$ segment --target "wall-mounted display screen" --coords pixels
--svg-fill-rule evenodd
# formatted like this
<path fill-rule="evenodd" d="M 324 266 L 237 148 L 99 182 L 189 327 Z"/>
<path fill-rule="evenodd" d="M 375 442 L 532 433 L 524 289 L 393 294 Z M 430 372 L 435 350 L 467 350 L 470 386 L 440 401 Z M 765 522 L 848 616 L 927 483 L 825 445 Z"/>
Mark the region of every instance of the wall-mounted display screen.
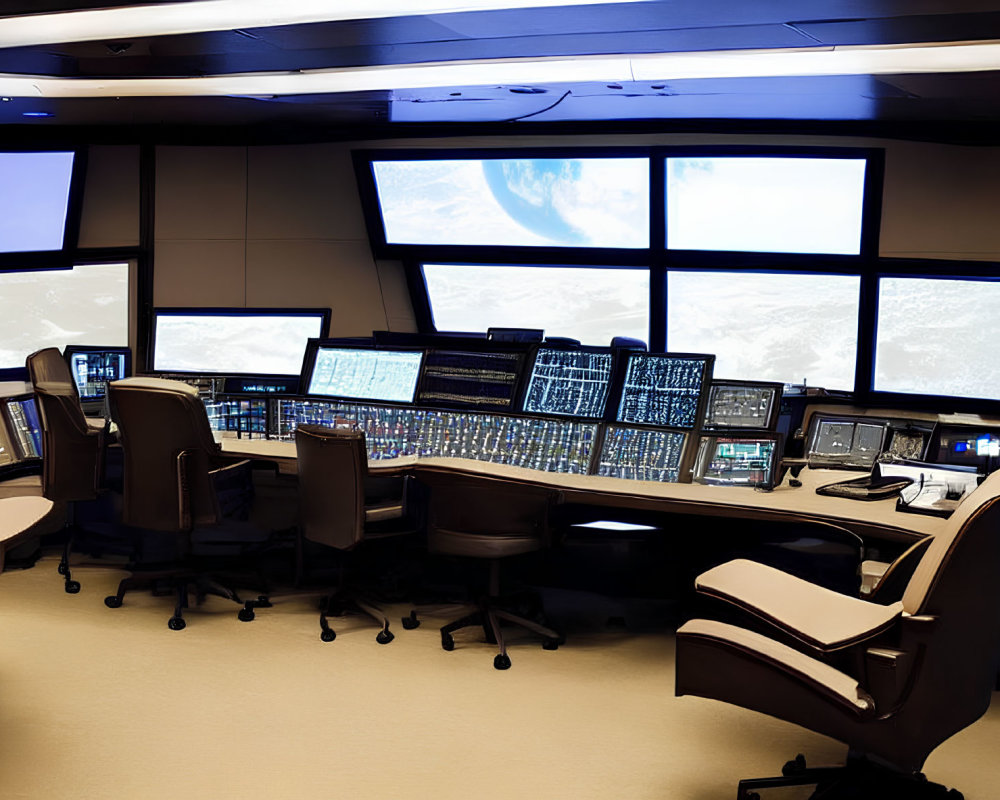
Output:
<path fill-rule="evenodd" d="M 1000 330 L 996 309 L 1000 307 L 1000 282 L 987 280 L 969 280 L 885 277 L 880 279 L 874 378 L 874 389 L 878 391 L 988 399 L 1000 399 L 1000 361 L 997 357 L 997 346 Z"/>
<path fill-rule="evenodd" d="M 863 158 L 701 156 L 666 158 L 667 247 L 676 250 L 728 251 L 856 255 L 860 254 L 866 162 Z"/>
<path fill-rule="evenodd" d="M 387 244 L 648 248 L 649 244 L 649 160 L 645 158 L 511 158 L 412 160 L 377 160 L 370 161 Z"/>
<path fill-rule="evenodd" d="M 77 387 L 81 402 L 102 400 L 105 395 L 107 383 L 127 377 L 131 374 L 131 358 L 129 348 L 113 348 L 69 346 L 63 352 Z"/>
<path fill-rule="evenodd" d="M 808 426 L 806 456 L 810 467 L 841 467 L 871 469 L 882 450 L 889 424 L 883 420 L 859 418 L 837 418 L 815 415 Z"/>
<path fill-rule="evenodd" d="M 680 466 L 688 433 L 613 426 L 608 426 L 600 453 L 597 468 L 597 475 L 619 478 L 665 482 L 678 482 Z"/>
<path fill-rule="evenodd" d="M 713 358 L 709 356 L 688 356 L 632 352 L 629 357 L 616 421 L 680 428 L 692 428 L 698 425 L 702 394 L 711 377 Z"/>
<path fill-rule="evenodd" d="M 761 488 L 772 488 L 781 454 L 780 437 L 714 435 L 701 437 L 693 475 L 694 482 L 709 484 L 745 486 Z"/>
<path fill-rule="evenodd" d="M 543 328 L 546 335 L 573 338 L 586 345 L 607 346 L 614 336 L 626 336 L 646 341 L 649 334 L 649 274 L 647 269 L 441 264 L 423 264 L 423 272 L 435 328 L 441 331 L 486 331 L 488 327 Z"/>
<path fill-rule="evenodd" d="M 525 352 L 430 350 L 425 357 L 418 395 L 418 401 L 423 404 L 467 407 L 474 408 L 512 409 L 519 379 L 526 356 Z"/>
<path fill-rule="evenodd" d="M 782 390 L 781 384 L 714 381 L 710 387 L 709 400 L 704 423 L 705 427 L 772 429 L 776 426 Z"/>
<path fill-rule="evenodd" d="M 175 373 L 272 375 L 298 375 L 301 371 L 307 343 L 310 338 L 320 338 L 326 334 L 329 315 L 328 309 L 295 310 L 252 309 L 154 309 L 153 371 Z"/>
<path fill-rule="evenodd" d="M 45 347 L 55 347 L 61 350 L 67 345 L 103 342 L 111 346 L 127 347 L 129 327 L 129 265 L 125 263 L 74 266 L 70 269 L 58 269 L 0 272 L 0 369 L 24 368 L 27 355 Z"/>
<path fill-rule="evenodd" d="M 0 152 L 0 253 L 60 250 L 63 248 L 75 156 L 73 151 L 55 151 L 51 152 Z"/>
<path fill-rule="evenodd" d="M 523 404 L 524 412 L 531 413 L 561 415 L 595 419 L 603 416 L 607 399 L 612 366 L 612 355 L 609 351 L 603 352 L 588 350 L 565 350 L 541 347 L 537 351 Z"/>
<path fill-rule="evenodd" d="M 412 403 L 415 394 L 424 352 L 419 350 L 362 349 L 319 346 L 316 351 L 306 392 L 311 395 L 338 397 L 387 402 Z"/>
<path fill-rule="evenodd" d="M 673 271 L 668 273 L 667 310 L 667 345 L 670 350 L 715 353 L 715 373 L 734 379 L 800 384 L 839 390 L 853 390 L 856 364 L 860 280 L 858 276 L 737 272 Z"/>

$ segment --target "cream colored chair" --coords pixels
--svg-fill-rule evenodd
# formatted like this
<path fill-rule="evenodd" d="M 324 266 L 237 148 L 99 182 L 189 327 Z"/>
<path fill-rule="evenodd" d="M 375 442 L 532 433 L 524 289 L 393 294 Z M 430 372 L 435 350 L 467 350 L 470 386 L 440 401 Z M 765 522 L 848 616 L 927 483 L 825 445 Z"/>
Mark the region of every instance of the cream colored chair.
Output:
<path fill-rule="evenodd" d="M 809 771 L 801 758 L 787 765 L 784 777 L 741 781 L 738 798 L 754 798 L 757 790 L 782 785 L 817 784 L 816 797 L 962 797 L 924 779 L 919 772 L 933 748 L 986 713 L 996 681 L 1000 633 L 1000 474 L 996 472 L 966 499 L 925 549 L 899 601 L 879 605 L 832 592 L 754 562 L 739 559 L 709 570 L 696 580 L 698 590 L 736 605 L 769 622 L 779 636 L 791 637 L 794 645 L 743 628 L 711 620 L 691 620 L 677 631 L 676 693 L 717 699 L 774 716 L 844 742 L 850 748 L 846 767 Z"/>

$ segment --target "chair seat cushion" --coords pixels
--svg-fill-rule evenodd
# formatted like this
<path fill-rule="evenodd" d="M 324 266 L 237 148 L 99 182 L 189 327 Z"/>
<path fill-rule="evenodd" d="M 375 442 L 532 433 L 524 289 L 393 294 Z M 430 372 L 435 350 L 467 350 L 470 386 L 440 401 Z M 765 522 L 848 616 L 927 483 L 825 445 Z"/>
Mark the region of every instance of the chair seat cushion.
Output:
<path fill-rule="evenodd" d="M 480 558 L 499 558 L 513 556 L 536 551 L 542 548 L 542 542 L 538 537 L 526 535 L 494 534 L 495 535 L 435 528 L 428 532 L 428 547 L 431 552 L 442 554 Z"/>
<path fill-rule="evenodd" d="M 372 506 L 365 506 L 365 515 L 366 523 L 377 523 L 395 519 L 399 519 L 403 517 L 404 509 L 401 502 L 395 501 Z"/>

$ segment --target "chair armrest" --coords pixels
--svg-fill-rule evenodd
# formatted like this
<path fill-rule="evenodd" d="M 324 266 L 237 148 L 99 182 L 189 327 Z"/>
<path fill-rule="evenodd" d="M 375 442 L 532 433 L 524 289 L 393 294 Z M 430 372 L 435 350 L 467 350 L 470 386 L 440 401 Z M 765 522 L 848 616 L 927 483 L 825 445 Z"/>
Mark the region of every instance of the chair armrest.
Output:
<path fill-rule="evenodd" d="M 907 584 L 915 571 L 923 555 L 933 540 L 933 536 L 927 536 L 912 545 L 890 564 L 888 568 L 875 585 L 868 596 L 869 601 L 881 604 L 887 604 L 901 600 Z"/>
<path fill-rule="evenodd" d="M 828 651 L 843 648 L 871 638 L 892 626 L 902 613 L 902 602 L 879 605 L 829 590 L 763 564 L 743 559 L 737 559 L 711 569 L 696 579 L 696 587 L 699 592 L 733 604 L 767 621 L 799 640 L 819 650 Z"/>

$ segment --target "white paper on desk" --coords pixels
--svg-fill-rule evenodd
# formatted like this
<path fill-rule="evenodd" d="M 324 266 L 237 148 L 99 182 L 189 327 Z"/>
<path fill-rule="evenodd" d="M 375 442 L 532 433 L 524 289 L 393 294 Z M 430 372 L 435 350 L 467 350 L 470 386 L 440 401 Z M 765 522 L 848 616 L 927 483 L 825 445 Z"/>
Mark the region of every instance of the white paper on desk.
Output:
<path fill-rule="evenodd" d="M 879 471 L 882 476 L 911 478 L 913 483 L 902 489 L 899 496 L 902 503 L 915 508 L 929 507 L 946 500 L 956 501 L 975 490 L 979 483 L 981 476 L 974 468 L 932 464 L 921 462 L 897 462 L 879 464 Z"/>

